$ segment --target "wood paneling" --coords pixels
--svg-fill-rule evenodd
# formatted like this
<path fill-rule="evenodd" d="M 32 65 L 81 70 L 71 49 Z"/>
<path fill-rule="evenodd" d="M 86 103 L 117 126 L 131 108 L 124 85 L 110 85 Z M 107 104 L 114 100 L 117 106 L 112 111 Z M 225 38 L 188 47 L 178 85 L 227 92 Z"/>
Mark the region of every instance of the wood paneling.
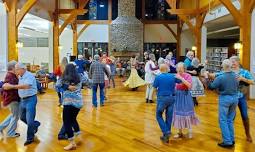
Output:
<path fill-rule="evenodd" d="M 255 144 L 246 142 L 246 139 L 239 110 L 237 110 L 235 121 L 235 139 L 236 146 L 232 149 L 225 149 L 217 146 L 217 142 L 221 142 L 220 128 L 218 122 L 218 96 L 213 92 L 207 92 L 205 97 L 198 98 L 199 106 L 195 108 L 196 114 L 200 121 L 199 125 L 193 127 L 193 139 L 184 138 L 182 139 L 174 139 L 173 135 L 177 133 L 176 129 L 172 127 L 172 134 L 169 144 L 163 144 L 159 138 L 162 134 L 156 120 L 156 104 L 146 104 L 144 99 L 145 91 L 145 87 L 141 87 L 136 91 L 131 91 L 127 88 L 123 88 L 121 80 L 117 78 L 115 90 L 112 88 L 107 90 L 109 99 L 105 102 L 105 106 L 97 109 L 92 109 L 91 98 L 91 90 L 82 90 L 84 102 L 84 106 L 81 110 L 78 116 L 78 120 L 82 134 L 82 140 L 75 152 L 234 152 L 254 152 Z M 18 152 L 22 151 L 31 152 L 62 152 L 64 146 L 69 143 L 66 141 L 57 141 L 57 135 L 62 125 L 62 108 L 58 107 L 58 99 L 57 94 L 50 84 L 46 94 L 40 95 L 38 97 L 37 112 L 36 119 L 40 121 L 41 125 L 36 136 L 37 138 L 36 142 L 26 147 L 22 146 L 26 139 L 26 132 L 27 126 L 19 120 L 17 132 L 21 133 L 21 137 L 5 139 L 0 141 L 0 152 Z M 255 102 L 248 101 L 248 109 L 250 120 L 252 137 L 255 137 Z M 0 109 L 0 121 L 2 121 L 10 112 L 6 109 Z"/>

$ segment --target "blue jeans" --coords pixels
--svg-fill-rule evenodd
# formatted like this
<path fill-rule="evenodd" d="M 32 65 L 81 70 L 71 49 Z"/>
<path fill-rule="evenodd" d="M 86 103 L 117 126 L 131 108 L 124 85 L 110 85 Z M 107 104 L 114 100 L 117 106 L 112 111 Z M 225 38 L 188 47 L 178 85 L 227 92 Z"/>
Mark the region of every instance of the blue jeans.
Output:
<path fill-rule="evenodd" d="M 171 129 L 172 121 L 173 111 L 174 103 L 175 101 L 174 96 L 158 96 L 157 99 L 156 117 L 157 120 L 161 130 L 163 133 L 163 135 L 170 135 L 171 133 Z M 163 119 L 162 115 L 165 110 L 165 114 L 166 120 Z"/>
<path fill-rule="evenodd" d="M 235 95 L 220 95 L 219 98 L 219 120 L 221 131 L 222 136 L 223 140 L 223 143 L 228 144 L 232 144 L 234 140 L 235 142 L 234 133 L 234 124 L 233 124 L 235 117 L 236 113 L 236 109 L 238 102 L 238 97 Z"/>
<path fill-rule="evenodd" d="M 7 127 L 8 127 L 7 136 L 10 137 L 14 136 L 16 132 L 17 124 L 17 123 L 19 119 L 19 102 L 15 101 L 14 101 L 10 103 L 9 106 L 11 114 L 0 124 L 0 131 L 1 131 Z"/>
<path fill-rule="evenodd" d="M 242 120 L 246 121 L 247 119 L 248 121 L 248 112 L 247 108 L 248 110 L 246 98 L 245 95 L 242 97 L 237 99 L 240 100 L 238 102 L 238 106 L 241 114 Z"/>
<path fill-rule="evenodd" d="M 21 100 L 20 107 L 20 119 L 28 126 L 27 131 L 27 141 L 30 141 L 34 139 L 34 134 L 35 134 L 37 130 L 40 125 L 40 123 L 39 121 L 35 121 L 36 109 L 37 100 L 37 96 L 35 95 L 26 99 Z"/>
<path fill-rule="evenodd" d="M 93 95 L 92 99 L 92 103 L 96 108 L 97 106 L 97 89 L 99 85 L 100 91 L 100 104 L 104 104 L 104 90 L 105 84 L 103 83 L 95 83 L 94 85 L 93 83 L 92 90 Z"/>

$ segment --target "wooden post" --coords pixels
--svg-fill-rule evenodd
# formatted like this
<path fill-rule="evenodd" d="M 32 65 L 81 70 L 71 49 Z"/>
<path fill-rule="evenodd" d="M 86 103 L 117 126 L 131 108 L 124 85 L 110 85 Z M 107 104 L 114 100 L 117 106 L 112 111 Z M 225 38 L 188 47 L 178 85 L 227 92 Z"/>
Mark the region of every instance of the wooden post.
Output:
<path fill-rule="evenodd" d="M 16 24 L 17 5 L 17 0 L 13 0 L 9 2 L 9 6 L 8 21 L 8 59 L 9 61 L 14 60 L 18 61 L 18 50 L 16 46 L 16 44 L 18 40 L 18 30 Z"/>
<path fill-rule="evenodd" d="M 78 45 L 77 41 L 78 39 L 77 28 L 77 24 L 76 19 L 73 23 L 73 55 L 76 56 L 78 55 L 78 51 L 77 47 Z"/>
<path fill-rule="evenodd" d="M 240 26 L 240 41 L 242 42 L 243 46 L 241 50 L 240 51 L 240 59 L 242 66 L 246 69 L 250 70 L 250 55 L 251 49 L 250 51 L 251 45 L 251 13 L 250 13 L 248 0 L 241 0 L 241 12 L 242 16 L 241 23 L 242 21 L 242 26 Z"/>
<path fill-rule="evenodd" d="M 178 20 L 177 27 L 177 38 L 176 53 L 176 57 L 178 62 L 180 59 L 180 55 L 182 50 L 181 49 L 181 37 L 182 27 L 182 23 L 180 22 L 182 22 L 179 18 L 179 16 L 177 20 Z"/>
<path fill-rule="evenodd" d="M 53 66 L 54 70 L 56 69 L 59 64 L 59 23 L 58 8 L 58 0 L 55 0 L 56 9 L 53 16 L 54 16 L 53 23 Z"/>

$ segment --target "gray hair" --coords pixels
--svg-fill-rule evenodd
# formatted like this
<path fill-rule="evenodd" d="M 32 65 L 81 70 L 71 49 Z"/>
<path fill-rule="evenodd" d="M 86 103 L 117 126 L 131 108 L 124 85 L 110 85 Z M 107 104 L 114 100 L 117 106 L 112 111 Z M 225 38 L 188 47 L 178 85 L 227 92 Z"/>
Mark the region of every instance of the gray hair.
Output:
<path fill-rule="evenodd" d="M 151 53 L 150 55 L 149 53 L 149 59 L 154 60 L 155 60 L 155 55 Z"/>
<path fill-rule="evenodd" d="M 98 55 L 94 55 L 94 60 L 98 61 L 100 58 L 100 56 Z"/>
<path fill-rule="evenodd" d="M 188 51 L 186 55 L 186 57 L 188 57 L 192 54 L 194 54 L 194 52 L 192 51 Z"/>
<path fill-rule="evenodd" d="M 9 62 L 8 62 L 7 66 L 7 70 L 10 71 L 14 69 L 15 69 L 15 64 L 16 66 L 17 62 L 13 60 Z"/>
<path fill-rule="evenodd" d="M 14 66 L 21 69 L 25 69 L 26 70 L 27 69 L 26 65 L 20 62 L 19 62 Z"/>
<path fill-rule="evenodd" d="M 198 58 L 193 58 L 191 64 L 193 67 L 197 68 L 199 66 L 199 62 L 200 62 Z"/>
<path fill-rule="evenodd" d="M 231 59 L 229 60 L 233 61 L 240 62 L 240 58 L 237 56 L 233 56 L 229 58 Z"/>
<path fill-rule="evenodd" d="M 165 64 L 164 58 L 160 57 L 158 60 L 158 65 Z"/>
<path fill-rule="evenodd" d="M 184 62 L 179 62 L 178 64 L 177 62 L 176 68 L 183 67 L 185 70 L 185 66 Z"/>
<path fill-rule="evenodd" d="M 169 55 L 167 55 L 166 58 L 167 60 L 171 60 L 173 58 Z"/>
<path fill-rule="evenodd" d="M 224 71 L 230 71 L 232 66 L 232 61 L 231 63 L 230 59 L 225 59 L 224 61 L 223 59 L 222 66 Z"/>

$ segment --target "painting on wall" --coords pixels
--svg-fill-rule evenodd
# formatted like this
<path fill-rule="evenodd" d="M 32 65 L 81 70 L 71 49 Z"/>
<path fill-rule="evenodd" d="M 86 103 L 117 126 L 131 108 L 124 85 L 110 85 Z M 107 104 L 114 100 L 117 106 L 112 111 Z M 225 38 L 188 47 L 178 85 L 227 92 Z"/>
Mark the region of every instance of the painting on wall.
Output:
<path fill-rule="evenodd" d="M 89 7 L 89 20 L 96 20 L 97 18 L 97 0 L 90 0 Z"/>

